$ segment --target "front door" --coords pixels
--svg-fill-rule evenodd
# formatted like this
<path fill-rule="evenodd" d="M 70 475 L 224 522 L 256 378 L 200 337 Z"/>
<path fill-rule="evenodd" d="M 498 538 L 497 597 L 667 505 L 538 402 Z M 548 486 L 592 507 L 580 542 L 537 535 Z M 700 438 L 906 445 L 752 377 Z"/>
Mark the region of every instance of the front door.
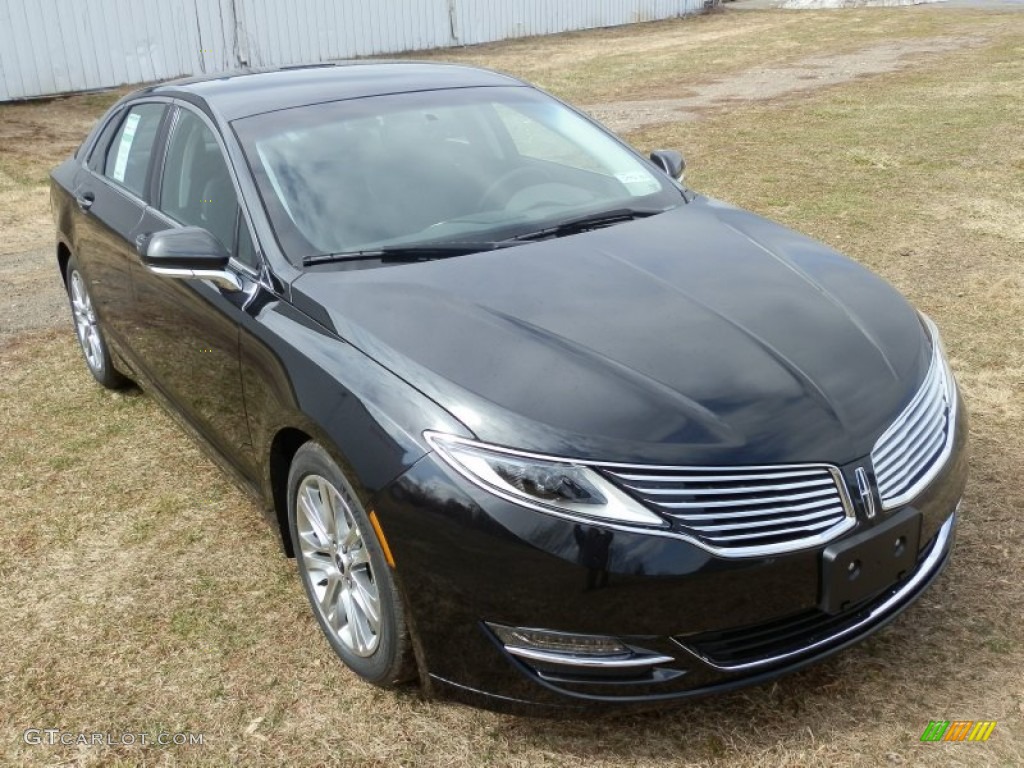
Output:
<path fill-rule="evenodd" d="M 168 278 L 150 273 L 137 259 L 132 273 L 136 296 L 132 331 L 147 375 L 209 441 L 245 475 L 252 477 L 254 462 L 244 404 L 239 361 L 240 317 L 256 283 L 240 264 L 235 265 L 244 287 L 242 291 L 227 291 L 209 281 Z M 238 197 L 217 135 L 205 118 L 183 106 L 172 119 L 163 171 L 154 205 L 146 209 L 139 230 L 144 234 L 184 225 L 203 227 L 216 236 L 237 259 L 252 251 L 247 227 L 240 221 Z"/>

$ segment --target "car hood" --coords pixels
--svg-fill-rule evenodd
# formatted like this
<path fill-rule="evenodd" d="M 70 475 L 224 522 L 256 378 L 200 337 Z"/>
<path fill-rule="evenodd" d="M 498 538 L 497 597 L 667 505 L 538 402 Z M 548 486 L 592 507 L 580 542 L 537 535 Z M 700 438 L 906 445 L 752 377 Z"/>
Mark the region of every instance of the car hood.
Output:
<path fill-rule="evenodd" d="M 338 334 L 450 411 L 480 440 L 538 452 L 596 460 L 669 464 L 772 463 L 807 461 L 848 462 L 868 454 L 875 439 L 907 403 L 926 373 L 930 344 L 912 307 L 884 280 L 823 245 L 752 214 L 702 197 L 691 204 L 653 217 L 573 236 L 444 260 L 379 268 L 307 272 L 292 284 L 295 304 L 334 326 Z"/>

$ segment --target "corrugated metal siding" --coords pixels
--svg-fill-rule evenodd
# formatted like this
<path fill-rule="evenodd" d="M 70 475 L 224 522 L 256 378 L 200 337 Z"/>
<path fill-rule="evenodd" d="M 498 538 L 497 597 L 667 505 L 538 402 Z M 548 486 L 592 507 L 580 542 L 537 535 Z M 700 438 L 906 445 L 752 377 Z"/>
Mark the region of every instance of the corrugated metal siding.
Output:
<path fill-rule="evenodd" d="M 241 65 L 276 66 L 458 45 L 667 18 L 700 11 L 704 0 L 397 0 L 0 0 L 0 101 L 166 79 L 186 75 L 224 71 Z"/>
<path fill-rule="evenodd" d="M 88 2 L 69 0 L 0 0 L 0 100 L 65 92 L 170 78 L 200 71 L 196 8 L 210 2 L 193 0 L 95 0 Z"/>
<path fill-rule="evenodd" d="M 240 41 L 239 60 L 253 66 L 279 66 L 377 54 L 448 46 L 452 43 L 447 1 L 443 0 L 348 0 L 344 2 L 329 0 L 291 0 L 287 3 L 276 0 L 236 0 Z"/>
<path fill-rule="evenodd" d="M 552 34 L 567 31 L 618 25 L 669 18 L 699 11 L 703 8 L 703 0 L 561 0 L 557 2 L 545 2 L 541 0 L 504 0 L 498 4 L 490 0 L 458 0 L 455 5 L 455 24 L 458 44 L 473 44 L 517 37 Z"/>

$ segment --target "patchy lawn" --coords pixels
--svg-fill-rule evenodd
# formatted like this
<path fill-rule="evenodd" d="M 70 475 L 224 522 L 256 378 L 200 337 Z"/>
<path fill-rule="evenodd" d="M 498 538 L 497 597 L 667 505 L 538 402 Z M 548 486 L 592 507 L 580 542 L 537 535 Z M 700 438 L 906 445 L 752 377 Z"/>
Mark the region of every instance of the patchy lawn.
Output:
<path fill-rule="evenodd" d="M 188 764 L 551 765 L 643 766 L 1024 765 L 1024 490 L 1019 480 L 1024 461 L 1024 25 L 1024 14 L 958 12 L 934 7 L 794 13 L 745 12 L 437 53 L 436 57 L 478 62 L 538 80 L 558 94 L 584 104 L 679 98 L 759 69 L 914 39 L 968 38 L 974 42 L 919 56 L 908 66 L 764 100 L 709 104 L 697 118 L 650 124 L 628 135 L 639 148 L 678 147 L 687 153 L 693 187 L 773 217 L 840 248 L 889 279 L 939 322 L 972 413 L 972 474 L 951 568 L 914 608 L 877 636 L 825 663 L 768 686 L 690 704 L 675 712 L 574 721 L 534 721 L 422 700 L 414 690 L 385 694 L 362 684 L 338 663 L 314 624 L 291 563 L 281 557 L 257 510 L 149 398 L 138 393 L 110 394 L 91 383 L 65 317 L 57 328 L 20 335 L 0 350 L 0 486 L 5 499 L 0 539 L 0 764 Z M 68 153 L 112 97 L 103 95 L 0 108 L 0 222 L 32 245 L 50 239 L 44 172 Z M 26 746 L 21 734 L 30 727 L 78 731 L 203 733 L 203 745 L 156 747 Z M 985 744 L 920 744 L 918 737 L 931 719 L 996 719 L 999 725 Z"/>

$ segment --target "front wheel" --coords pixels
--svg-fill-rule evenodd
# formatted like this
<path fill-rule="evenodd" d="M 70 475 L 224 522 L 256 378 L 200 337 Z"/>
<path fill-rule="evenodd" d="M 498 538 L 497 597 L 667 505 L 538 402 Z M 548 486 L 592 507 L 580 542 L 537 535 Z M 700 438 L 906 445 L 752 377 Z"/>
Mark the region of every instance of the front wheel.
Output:
<path fill-rule="evenodd" d="M 290 532 L 301 580 L 318 622 L 335 652 L 349 668 L 368 682 L 383 687 L 390 687 L 409 678 L 409 645 L 402 603 L 389 566 L 370 520 L 341 470 L 322 447 L 312 442 L 302 446 L 295 455 L 288 478 L 288 508 Z"/>
<path fill-rule="evenodd" d="M 109 389 L 121 389 L 129 382 L 114 366 L 98 319 L 95 313 L 85 280 L 76 259 L 72 257 L 68 262 L 66 285 L 76 333 L 89 371 L 100 384 Z"/>

